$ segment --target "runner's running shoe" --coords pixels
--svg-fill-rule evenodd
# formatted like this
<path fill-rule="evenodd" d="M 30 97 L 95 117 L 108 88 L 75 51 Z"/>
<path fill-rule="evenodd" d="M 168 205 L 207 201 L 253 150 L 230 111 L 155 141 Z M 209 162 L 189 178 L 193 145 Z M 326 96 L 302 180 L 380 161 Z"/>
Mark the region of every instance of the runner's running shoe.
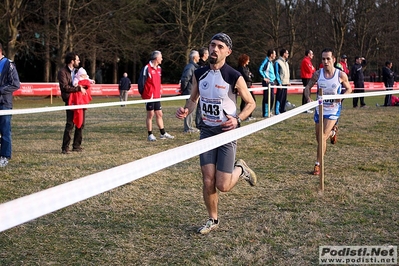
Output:
<path fill-rule="evenodd" d="M 207 234 L 211 231 L 217 228 L 219 224 L 219 222 L 217 219 L 216 222 L 213 218 L 209 218 L 207 222 L 203 226 L 199 228 L 197 232 L 201 234 Z"/>
<path fill-rule="evenodd" d="M 313 175 L 319 175 L 320 173 L 320 165 L 315 165 L 314 168 Z"/>
<path fill-rule="evenodd" d="M 332 130 L 332 135 L 330 136 L 330 140 L 331 144 L 336 144 L 337 140 L 338 126 L 336 125 L 335 124 Z"/>
<path fill-rule="evenodd" d="M 240 159 L 235 162 L 235 166 L 238 166 L 242 168 L 242 174 L 239 176 L 248 182 L 251 186 L 255 186 L 257 182 L 257 177 L 253 170 L 250 169 L 245 162 L 241 159 Z"/>

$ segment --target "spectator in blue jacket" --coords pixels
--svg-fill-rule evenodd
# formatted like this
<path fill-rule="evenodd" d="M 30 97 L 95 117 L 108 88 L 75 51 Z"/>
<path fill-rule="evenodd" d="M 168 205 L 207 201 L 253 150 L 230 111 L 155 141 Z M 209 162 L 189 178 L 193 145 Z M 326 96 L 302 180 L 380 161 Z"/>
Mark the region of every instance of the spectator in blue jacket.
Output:
<path fill-rule="evenodd" d="M 11 110 L 13 106 L 13 92 L 20 88 L 20 82 L 17 70 L 14 63 L 3 55 L 3 47 L 1 43 L 0 44 L 0 105 L 0 110 Z M 0 132 L 1 138 L 0 145 L 1 143 L 0 152 L 0 167 L 5 167 L 8 163 L 8 161 L 11 157 L 12 149 L 11 126 L 11 115 L 0 115 Z"/>
<path fill-rule="evenodd" d="M 263 61 L 259 68 L 259 72 L 263 79 L 262 80 L 262 87 L 268 87 L 270 83 L 270 85 L 275 85 L 275 82 L 276 78 L 273 64 L 273 60 L 276 58 L 276 54 L 275 50 L 271 49 L 267 51 L 267 55 L 265 59 Z M 268 112 L 269 108 L 268 103 L 268 89 L 264 90 L 263 89 L 262 111 L 262 116 L 265 117 L 269 117 L 269 113 Z M 271 89 L 270 96 L 270 110 L 274 109 L 273 108 L 274 96 L 274 89 Z"/>

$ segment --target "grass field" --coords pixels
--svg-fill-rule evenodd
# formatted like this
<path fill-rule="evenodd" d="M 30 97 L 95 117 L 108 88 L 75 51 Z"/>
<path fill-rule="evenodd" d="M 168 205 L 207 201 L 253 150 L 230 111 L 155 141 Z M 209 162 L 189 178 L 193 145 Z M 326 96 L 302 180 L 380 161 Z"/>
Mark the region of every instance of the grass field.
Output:
<path fill-rule="evenodd" d="M 198 158 L 193 158 L 131 183 L 0 233 L 0 265 L 318 265 L 318 250 L 320 245 L 399 245 L 399 188 L 398 121 L 399 107 L 376 107 L 375 103 L 383 103 L 382 97 L 365 98 L 369 109 L 352 109 L 350 99 L 344 100 L 337 145 L 328 145 L 325 160 L 325 192 L 318 193 L 319 179 L 311 174 L 316 156 L 313 115 L 302 114 L 239 140 L 237 157 L 245 160 L 257 174 L 259 182 L 255 188 L 242 181 L 230 192 L 220 194 L 219 210 L 220 228 L 206 236 L 198 235 L 195 230 L 206 221 L 207 215 L 202 198 L 202 183 Z M 173 117 L 176 109 L 182 102 L 163 102 L 165 129 L 177 137 L 173 140 L 158 141 L 152 144 L 146 141 L 144 105 L 88 109 L 84 136 L 84 153 L 61 154 L 61 142 L 65 121 L 65 111 L 13 116 L 13 157 L 8 166 L 0 170 L 0 204 L 5 202 L 175 147 L 198 140 L 198 135 L 182 134 L 183 123 Z M 49 106 L 50 99 L 19 98 L 14 101 L 14 109 Z M 289 100 L 298 106 L 300 102 L 300 95 L 290 95 Z M 96 98 L 93 102 L 117 101 L 117 98 Z M 259 104 L 253 116 L 260 118 L 261 112 Z M 62 105 L 61 99 L 54 99 L 53 106 Z"/>

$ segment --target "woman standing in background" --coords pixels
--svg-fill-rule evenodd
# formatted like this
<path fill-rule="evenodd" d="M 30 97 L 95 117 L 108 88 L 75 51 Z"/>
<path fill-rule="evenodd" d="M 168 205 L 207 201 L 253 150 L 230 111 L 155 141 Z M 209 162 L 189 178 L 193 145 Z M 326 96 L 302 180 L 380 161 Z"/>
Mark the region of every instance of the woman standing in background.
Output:
<path fill-rule="evenodd" d="M 248 67 L 250 60 L 249 56 L 246 54 L 241 54 L 238 59 L 238 65 L 237 70 L 240 72 L 244 79 L 246 83 L 248 88 L 252 88 L 252 81 L 253 75 Z M 241 100 L 240 109 L 241 112 L 244 108 L 246 106 L 245 101 Z M 252 112 L 246 120 L 247 121 L 257 119 L 252 116 Z M 254 94 L 251 90 L 250 92 L 251 94 L 256 103 L 256 99 Z"/>

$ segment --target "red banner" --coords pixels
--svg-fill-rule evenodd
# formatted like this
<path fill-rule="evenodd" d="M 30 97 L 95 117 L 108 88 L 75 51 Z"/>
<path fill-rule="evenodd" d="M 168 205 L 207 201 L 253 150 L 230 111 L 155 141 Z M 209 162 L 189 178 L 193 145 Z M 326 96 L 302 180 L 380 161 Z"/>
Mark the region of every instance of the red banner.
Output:
<path fill-rule="evenodd" d="M 14 92 L 13 96 L 60 96 L 60 91 L 58 83 L 21 83 L 20 89 Z M 92 96 L 110 96 L 114 95 L 117 96 L 119 95 L 118 84 L 92 84 Z M 180 88 L 179 84 L 162 84 L 162 95 L 168 96 L 175 95 L 179 95 Z M 381 82 L 365 82 L 365 91 L 372 91 L 385 90 L 385 85 Z M 300 84 L 292 84 L 292 88 L 288 88 L 288 94 L 300 94 L 303 90 Z M 132 84 L 131 88 L 128 94 L 131 95 L 135 95 L 139 96 L 137 84 Z M 253 88 L 260 88 L 263 87 L 259 84 L 254 84 Z M 255 90 L 254 93 L 257 94 L 262 94 L 262 90 Z M 399 89 L 398 83 L 396 83 L 393 89 Z M 312 91 L 315 91 L 316 87 L 312 87 Z M 353 84 L 351 83 L 351 84 L 353 88 Z"/>
<path fill-rule="evenodd" d="M 15 91 L 13 95 L 18 96 L 51 96 L 49 95 L 58 96 L 61 94 L 58 83 L 21 83 L 21 86 L 19 90 Z M 94 96 L 104 96 L 119 95 L 118 84 L 93 84 L 91 88 L 92 94 Z M 178 95 L 180 87 L 179 84 L 163 84 L 162 87 L 162 95 Z M 131 88 L 129 91 L 129 95 L 139 95 L 137 87 L 137 84 L 132 84 Z"/>

